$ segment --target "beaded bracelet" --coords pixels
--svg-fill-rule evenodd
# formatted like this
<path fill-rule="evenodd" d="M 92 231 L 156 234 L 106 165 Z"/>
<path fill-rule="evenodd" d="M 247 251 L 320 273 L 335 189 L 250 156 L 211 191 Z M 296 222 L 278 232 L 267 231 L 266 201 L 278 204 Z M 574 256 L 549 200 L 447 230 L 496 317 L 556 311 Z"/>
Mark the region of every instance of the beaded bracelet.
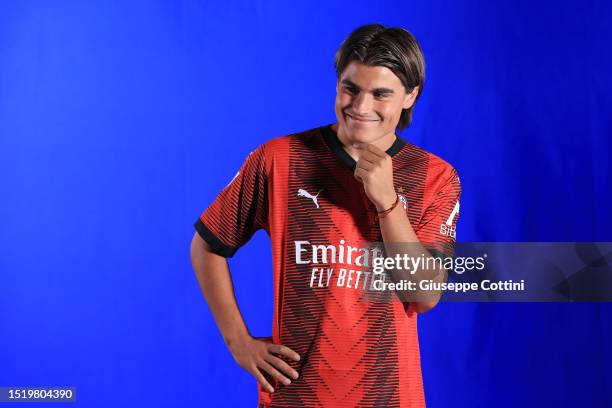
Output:
<path fill-rule="evenodd" d="M 399 195 L 396 195 L 396 199 L 393 205 L 389 208 L 383 211 L 378 211 L 378 218 L 383 218 L 389 214 L 389 213 L 395 209 L 399 202 Z"/>

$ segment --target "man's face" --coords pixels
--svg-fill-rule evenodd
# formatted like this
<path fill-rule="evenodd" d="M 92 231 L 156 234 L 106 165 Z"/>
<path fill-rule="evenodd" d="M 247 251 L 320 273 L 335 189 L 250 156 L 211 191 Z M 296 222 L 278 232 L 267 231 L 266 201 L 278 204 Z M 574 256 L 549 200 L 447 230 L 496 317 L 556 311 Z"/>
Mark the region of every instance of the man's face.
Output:
<path fill-rule="evenodd" d="M 405 89 L 400 80 L 390 69 L 380 66 L 368 66 L 356 61 L 351 61 L 342 73 L 336 87 L 335 111 L 338 121 L 340 131 L 347 137 L 349 142 L 356 142 L 371 143 L 395 132 L 402 110 L 411 107 L 415 100 L 418 89 L 414 89 L 412 93 L 407 94 Z"/>

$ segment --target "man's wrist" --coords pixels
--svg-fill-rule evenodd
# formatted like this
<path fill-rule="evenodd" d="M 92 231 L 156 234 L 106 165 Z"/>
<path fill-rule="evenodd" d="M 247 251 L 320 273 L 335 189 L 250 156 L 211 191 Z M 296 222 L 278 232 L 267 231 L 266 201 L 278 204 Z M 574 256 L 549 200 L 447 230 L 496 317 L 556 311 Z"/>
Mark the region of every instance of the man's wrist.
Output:
<path fill-rule="evenodd" d="M 234 345 L 241 342 L 246 338 L 252 337 L 251 336 L 249 332 L 246 328 L 243 330 L 236 330 L 231 333 L 223 335 L 224 341 L 227 347 L 231 350 Z"/>
<path fill-rule="evenodd" d="M 394 191 L 392 195 L 391 195 L 387 198 L 383 200 L 379 203 L 374 203 L 378 213 L 385 211 L 389 209 L 393 206 L 395 202 L 398 198 L 397 193 Z"/>

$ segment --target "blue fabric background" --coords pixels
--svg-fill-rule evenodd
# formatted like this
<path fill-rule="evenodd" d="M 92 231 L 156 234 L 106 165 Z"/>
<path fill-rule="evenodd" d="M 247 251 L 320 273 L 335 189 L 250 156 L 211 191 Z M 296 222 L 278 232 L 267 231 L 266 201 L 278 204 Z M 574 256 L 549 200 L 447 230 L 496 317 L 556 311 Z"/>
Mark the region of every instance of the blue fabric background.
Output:
<path fill-rule="evenodd" d="M 457 168 L 464 186 L 457 238 L 463 241 L 612 241 L 611 197 L 612 73 L 612 8 L 607 1 L 392 1 L 310 2 L 258 1 L 232 2 L 123 0 L 119 1 L 35 1 L 1 2 L 0 13 L 0 386 L 77 386 L 78 406 L 215 407 L 256 406 L 255 379 L 236 365 L 221 339 L 191 270 L 188 250 L 195 219 L 232 177 L 251 149 L 270 138 L 334 122 L 335 75 L 331 61 L 338 44 L 358 25 L 373 22 L 408 27 L 421 42 L 427 62 L 427 81 L 411 127 L 402 134 L 406 139 L 443 157 Z M 600 407 L 612 405 L 611 304 L 442 304 L 419 320 L 426 399 L 429 407 Z M 230 261 L 239 303 L 253 335 L 269 335 L 272 310 L 271 261 L 268 239 L 262 231 Z"/>

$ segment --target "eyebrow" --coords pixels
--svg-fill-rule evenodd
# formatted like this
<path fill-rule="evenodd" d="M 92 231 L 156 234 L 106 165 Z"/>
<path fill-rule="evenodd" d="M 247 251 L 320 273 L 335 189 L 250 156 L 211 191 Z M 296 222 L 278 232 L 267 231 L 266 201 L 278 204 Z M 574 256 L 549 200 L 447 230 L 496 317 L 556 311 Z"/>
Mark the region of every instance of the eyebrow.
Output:
<path fill-rule="evenodd" d="M 380 87 L 372 90 L 373 94 L 375 92 L 385 94 L 393 94 L 394 92 L 392 89 L 384 87 Z M 361 90 L 361 88 L 356 84 L 350 80 L 349 79 L 345 79 L 340 82 L 344 85 Z"/>

